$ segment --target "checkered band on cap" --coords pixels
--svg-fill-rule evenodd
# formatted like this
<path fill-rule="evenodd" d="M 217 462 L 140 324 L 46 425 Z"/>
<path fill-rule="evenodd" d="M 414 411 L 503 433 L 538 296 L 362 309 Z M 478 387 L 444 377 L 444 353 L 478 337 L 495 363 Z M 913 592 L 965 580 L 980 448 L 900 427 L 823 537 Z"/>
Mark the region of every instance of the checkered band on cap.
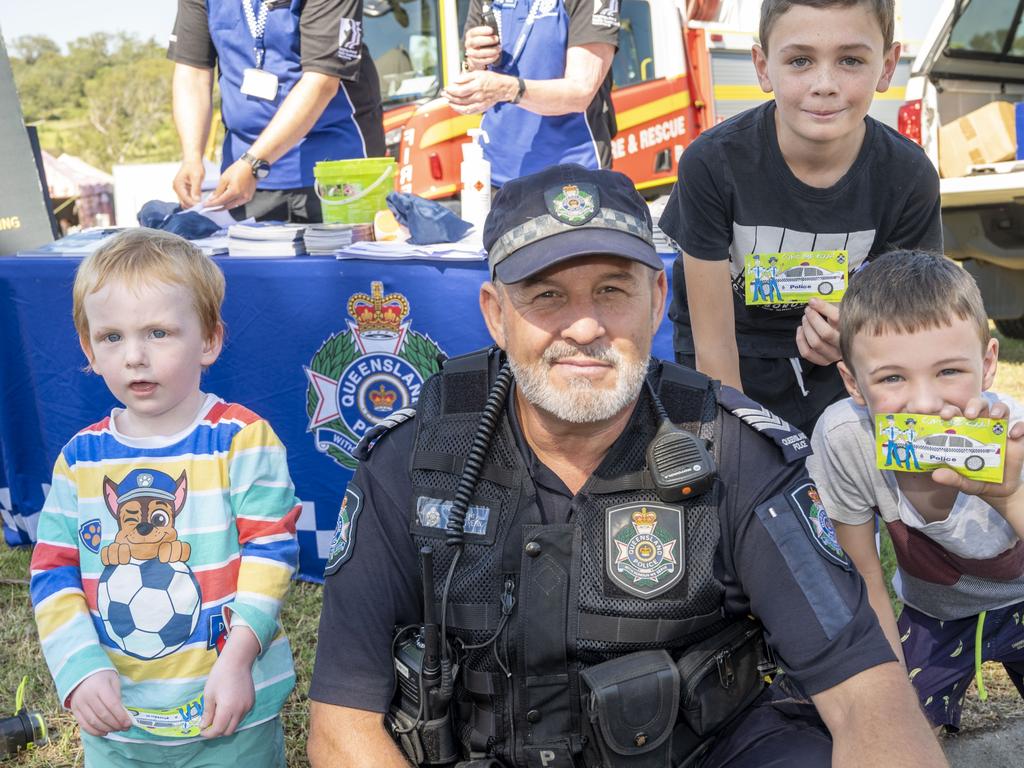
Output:
<path fill-rule="evenodd" d="M 567 224 L 548 214 L 538 216 L 506 232 L 494 243 L 489 252 L 489 266 L 492 276 L 497 265 L 524 246 L 557 234 L 591 228 L 616 230 L 640 238 L 654 248 L 652 231 L 645 221 L 637 217 L 609 208 L 602 208 L 586 223 L 579 225 Z"/>

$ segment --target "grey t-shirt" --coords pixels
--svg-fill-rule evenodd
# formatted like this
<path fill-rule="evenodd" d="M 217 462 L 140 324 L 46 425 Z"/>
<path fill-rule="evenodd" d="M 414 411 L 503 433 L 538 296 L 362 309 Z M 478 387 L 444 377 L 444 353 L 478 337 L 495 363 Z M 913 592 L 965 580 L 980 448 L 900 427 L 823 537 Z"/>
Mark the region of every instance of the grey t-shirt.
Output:
<path fill-rule="evenodd" d="M 873 421 L 867 409 L 847 399 L 831 405 L 821 416 L 812 438 L 813 455 L 807 459 L 807 466 L 831 520 L 851 525 L 868 524 L 877 513 L 886 524 L 894 545 L 899 568 L 893 584 L 901 599 L 926 614 L 945 620 L 963 618 L 1024 600 L 1024 546 L 1005 519 L 994 509 L 978 497 L 960 493 L 945 520 L 926 522 L 899 490 L 894 471 L 877 469 Z M 1002 401 L 1011 407 L 1010 423 L 1024 419 L 1024 410 L 1009 397 L 985 393 L 990 402 Z"/>

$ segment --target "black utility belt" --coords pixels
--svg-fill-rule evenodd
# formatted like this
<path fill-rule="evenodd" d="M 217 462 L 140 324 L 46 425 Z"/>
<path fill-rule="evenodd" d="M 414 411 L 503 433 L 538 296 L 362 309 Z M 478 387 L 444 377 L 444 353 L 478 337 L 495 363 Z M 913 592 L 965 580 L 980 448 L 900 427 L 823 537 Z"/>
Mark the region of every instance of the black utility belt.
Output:
<path fill-rule="evenodd" d="M 760 623 L 747 618 L 733 623 L 709 639 L 688 648 L 676 662 L 665 650 L 643 651 L 622 656 L 589 668 L 581 673 L 584 694 L 583 709 L 587 722 L 589 742 L 596 745 L 601 765 L 628 768 L 673 768 L 691 764 L 709 745 L 715 734 L 752 704 L 765 687 L 765 673 L 774 670 L 775 663 L 765 643 Z"/>

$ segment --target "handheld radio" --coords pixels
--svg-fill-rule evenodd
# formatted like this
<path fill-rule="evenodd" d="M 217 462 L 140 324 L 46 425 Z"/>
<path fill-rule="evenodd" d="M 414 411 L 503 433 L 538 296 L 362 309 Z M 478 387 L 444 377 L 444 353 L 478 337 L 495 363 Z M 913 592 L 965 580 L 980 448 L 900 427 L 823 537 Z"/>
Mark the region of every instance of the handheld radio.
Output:
<path fill-rule="evenodd" d="M 447 765 L 458 761 L 458 752 L 453 733 L 449 708 L 450 700 L 450 686 L 447 692 L 442 688 L 440 634 L 435 618 L 435 606 L 433 598 L 433 574 L 432 551 L 431 547 L 421 547 L 420 552 L 423 589 L 423 625 L 402 628 L 396 635 L 393 657 L 398 683 L 395 699 L 385 719 L 385 725 L 409 759 L 418 765 Z"/>

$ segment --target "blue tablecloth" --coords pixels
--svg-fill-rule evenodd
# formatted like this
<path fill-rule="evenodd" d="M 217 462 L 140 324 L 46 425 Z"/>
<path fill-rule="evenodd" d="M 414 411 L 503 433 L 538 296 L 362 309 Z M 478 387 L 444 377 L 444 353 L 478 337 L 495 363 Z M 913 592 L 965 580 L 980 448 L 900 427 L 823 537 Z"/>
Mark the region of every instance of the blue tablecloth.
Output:
<path fill-rule="evenodd" d="M 228 283 L 223 312 L 228 334 L 221 358 L 204 376 L 203 389 L 250 408 L 268 420 L 287 447 L 290 472 L 304 506 L 299 524 L 301 577 L 320 580 L 346 484 L 355 465 L 346 451 L 368 425 L 416 396 L 423 372 L 439 351 L 451 357 L 492 343 L 478 309 L 478 290 L 487 275 L 483 262 L 389 262 L 305 257 L 290 259 L 217 258 Z M 87 373 L 71 317 L 71 290 L 77 258 L 0 258 L 0 505 L 6 541 L 11 545 L 31 543 L 58 452 L 76 431 L 104 417 L 116 403 L 98 376 Z M 655 341 L 654 355 L 671 359 L 671 324 L 665 319 Z"/>

